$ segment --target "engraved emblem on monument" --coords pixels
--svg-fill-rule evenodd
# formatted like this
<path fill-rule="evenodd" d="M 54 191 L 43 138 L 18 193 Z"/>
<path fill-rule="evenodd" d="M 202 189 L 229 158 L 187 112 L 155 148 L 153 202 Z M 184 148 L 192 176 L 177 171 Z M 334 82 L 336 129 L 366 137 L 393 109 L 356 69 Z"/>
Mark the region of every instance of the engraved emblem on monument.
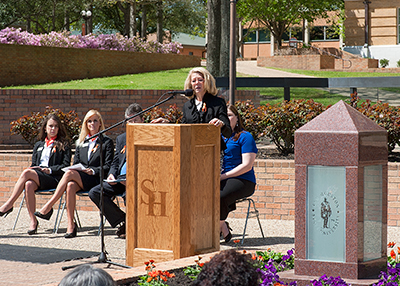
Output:
<path fill-rule="evenodd" d="M 340 213 L 340 207 L 339 202 L 334 195 L 336 192 L 335 188 L 332 188 L 320 193 L 320 197 L 315 200 L 312 204 L 311 209 L 311 213 L 314 225 L 323 235 L 331 235 L 339 226 L 340 221 L 339 217 Z"/>

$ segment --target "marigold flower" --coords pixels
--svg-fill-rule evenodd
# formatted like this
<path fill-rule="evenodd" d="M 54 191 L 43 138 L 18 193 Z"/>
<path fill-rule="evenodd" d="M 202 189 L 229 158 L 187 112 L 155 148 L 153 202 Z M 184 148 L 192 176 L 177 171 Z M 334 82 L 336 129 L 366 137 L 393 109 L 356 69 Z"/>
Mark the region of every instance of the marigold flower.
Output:
<path fill-rule="evenodd" d="M 394 250 L 392 249 L 390 253 L 391 258 L 394 259 L 396 258 L 396 255 Z"/>
<path fill-rule="evenodd" d="M 398 254 L 400 254 L 400 247 L 398 247 Z"/>
<path fill-rule="evenodd" d="M 149 265 L 150 262 L 148 261 L 143 263 L 146 265 Z"/>
<path fill-rule="evenodd" d="M 395 246 L 395 242 L 389 242 L 388 245 L 389 248 L 393 248 Z"/>
<path fill-rule="evenodd" d="M 152 277 L 148 277 L 147 280 L 147 282 L 151 282 L 152 281 Z"/>
<path fill-rule="evenodd" d="M 236 240 L 232 241 L 236 244 L 240 242 L 240 240 L 238 239 Z"/>
<path fill-rule="evenodd" d="M 204 263 L 200 263 L 199 266 L 202 267 L 204 266 Z"/>
<path fill-rule="evenodd" d="M 154 263 L 155 261 L 151 259 L 152 260 L 149 260 L 150 263 Z"/>
<path fill-rule="evenodd" d="M 253 254 L 252 256 L 252 260 L 256 260 L 257 257 Z"/>

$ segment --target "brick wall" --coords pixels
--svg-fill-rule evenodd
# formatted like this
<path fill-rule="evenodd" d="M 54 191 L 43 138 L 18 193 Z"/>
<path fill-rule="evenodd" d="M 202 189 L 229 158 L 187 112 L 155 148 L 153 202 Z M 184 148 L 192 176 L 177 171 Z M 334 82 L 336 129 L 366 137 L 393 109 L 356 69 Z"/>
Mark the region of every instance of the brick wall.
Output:
<path fill-rule="evenodd" d="M 255 161 L 254 168 L 257 179 L 256 191 L 252 197 L 260 213 L 260 219 L 294 220 L 295 214 L 295 169 L 293 160 L 271 160 L 259 159 Z M 15 183 L 23 169 L 30 165 L 31 154 L 9 153 L 0 153 L 0 204 L 4 203 L 9 196 Z M 400 226 L 400 163 L 388 163 L 388 226 Z M 77 210 L 90 210 L 97 211 L 95 205 L 86 197 L 78 197 L 77 206 Z M 237 210 L 230 213 L 229 217 L 236 218 L 244 218 L 247 210 L 247 203 L 241 203 L 237 205 Z M 37 196 L 37 210 L 50 198 L 48 196 Z M 15 207 L 19 205 L 20 199 L 15 203 Z"/>
<path fill-rule="evenodd" d="M 342 60 L 326 55 L 293 55 L 289 56 L 260 57 L 257 58 L 257 66 L 272 67 L 293 69 L 316 70 L 343 70 L 371 72 L 379 71 L 384 72 L 394 72 L 398 72 L 399 69 L 395 69 L 391 71 L 388 68 L 384 69 L 379 69 L 378 66 L 379 60 L 375 59 L 361 58 L 350 58 L 351 64 L 347 61 L 344 62 L 344 69 L 343 66 Z"/>
<path fill-rule="evenodd" d="M 200 57 L 194 56 L 174 54 L 143 53 L 90 49 L 64 48 L 45 47 L 22 45 L 0 44 L 0 86 L 35 84 L 63 81 L 68 81 L 74 79 L 82 79 L 121 75 L 182 68 L 200 66 Z"/>
<path fill-rule="evenodd" d="M 329 56 L 323 55 L 290 55 L 286 56 L 262 57 L 257 58 L 257 66 L 272 67 L 282 68 L 295 69 L 316 70 L 325 69 L 334 69 L 335 67 L 334 58 Z"/>
<path fill-rule="evenodd" d="M 133 102 L 139 103 L 144 109 L 154 104 L 166 90 L 32 90 L 24 90 L 0 89 L 0 144 L 27 144 L 19 135 L 11 135 L 10 130 L 10 122 L 15 120 L 24 115 L 39 111 L 43 112 L 48 104 L 65 112 L 72 110 L 76 111 L 80 119 L 83 119 L 87 111 L 92 108 L 97 109 L 102 115 L 107 127 L 112 125 L 122 120 L 126 107 Z M 257 107 L 260 103 L 259 91 L 245 91 L 241 90 L 236 92 L 236 100 L 244 100 L 251 99 Z M 178 107 L 182 107 L 187 98 L 177 95 L 172 100 L 160 106 L 164 110 L 171 104 L 176 103 Z M 113 137 L 123 132 L 122 126 L 108 132 L 107 134 Z M 222 96 L 227 100 L 228 93 L 226 91 Z"/>

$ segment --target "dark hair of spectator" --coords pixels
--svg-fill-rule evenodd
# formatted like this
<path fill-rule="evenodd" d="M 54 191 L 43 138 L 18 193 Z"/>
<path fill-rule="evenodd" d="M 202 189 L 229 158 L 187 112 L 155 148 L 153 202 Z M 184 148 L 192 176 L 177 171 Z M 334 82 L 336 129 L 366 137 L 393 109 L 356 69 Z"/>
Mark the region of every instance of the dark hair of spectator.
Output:
<path fill-rule="evenodd" d="M 259 277 L 258 273 L 255 267 L 252 265 L 253 261 L 250 254 L 240 253 L 233 249 L 222 251 L 213 257 L 209 262 L 205 264 L 202 270 L 195 281 L 193 285 L 198 286 L 254 286 L 258 285 Z"/>

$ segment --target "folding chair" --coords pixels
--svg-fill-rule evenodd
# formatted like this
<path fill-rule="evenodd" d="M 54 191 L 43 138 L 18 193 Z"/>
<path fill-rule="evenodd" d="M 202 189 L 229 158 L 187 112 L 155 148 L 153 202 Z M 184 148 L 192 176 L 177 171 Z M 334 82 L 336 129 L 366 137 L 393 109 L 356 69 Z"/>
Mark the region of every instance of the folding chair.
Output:
<path fill-rule="evenodd" d="M 259 227 L 263 238 L 265 238 L 259 218 L 259 213 L 255 206 L 255 204 L 253 200 L 249 197 L 241 199 L 240 199 L 235 202 L 238 203 L 246 201 L 248 202 L 247 212 L 244 229 L 242 238 L 241 243 L 243 245 L 244 240 L 246 232 L 247 225 L 248 219 L 252 217 L 256 217 L 258 221 Z M 251 203 L 253 204 L 253 209 L 255 210 L 250 211 Z"/>
<path fill-rule="evenodd" d="M 18 211 L 13 228 L 14 231 L 19 218 L 19 217 L 23 204 L 25 200 L 25 196 L 26 196 L 25 190 L 23 190 L 23 195 Z M 54 227 L 53 229 L 53 233 L 57 233 L 58 229 L 57 224 L 62 203 L 63 196 L 61 196 L 58 209 Z M 35 191 L 35 195 L 53 195 L 56 189 L 50 189 L 46 190 L 37 190 Z"/>

